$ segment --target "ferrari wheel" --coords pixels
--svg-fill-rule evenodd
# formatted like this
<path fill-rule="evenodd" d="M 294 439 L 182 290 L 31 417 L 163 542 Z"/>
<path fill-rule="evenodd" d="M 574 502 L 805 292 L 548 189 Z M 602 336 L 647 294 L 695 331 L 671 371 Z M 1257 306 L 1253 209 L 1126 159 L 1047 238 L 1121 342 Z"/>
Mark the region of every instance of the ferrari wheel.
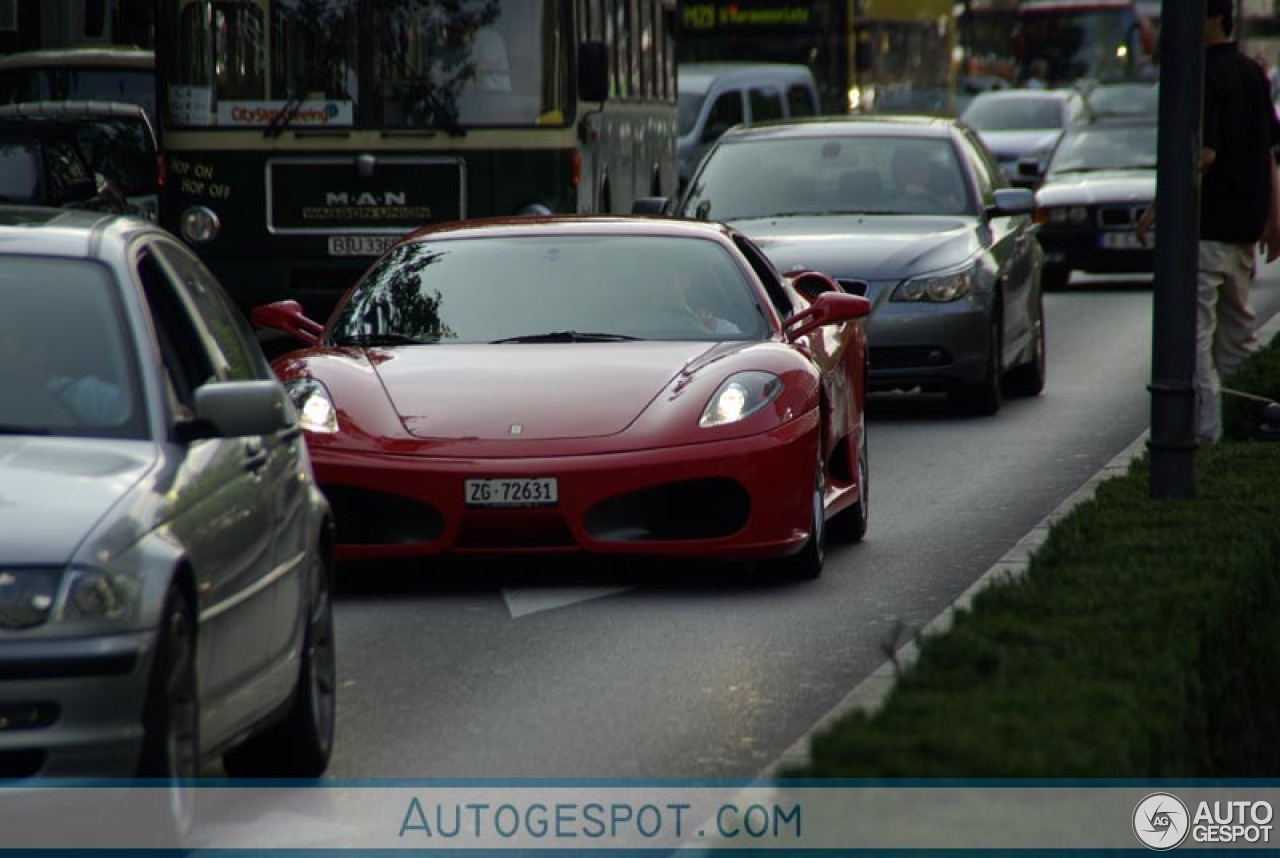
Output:
<path fill-rule="evenodd" d="M 867 532 L 869 517 L 869 465 L 868 446 L 864 417 L 862 423 L 856 459 L 857 493 L 856 503 L 842 511 L 828 523 L 828 534 L 838 541 L 851 543 L 861 541 Z"/>
<path fill-rule="evenodd" d="M 825 560 L 826 523 L 825 518 L 825 469 L 822 459 L 820 442 L 811 505 L 811 517 L 810 536 L 799 553 L 772 561 L 769 568 L 777 577 L 792 580 L 810 580 L 818 578 L 822 572 Z"/>

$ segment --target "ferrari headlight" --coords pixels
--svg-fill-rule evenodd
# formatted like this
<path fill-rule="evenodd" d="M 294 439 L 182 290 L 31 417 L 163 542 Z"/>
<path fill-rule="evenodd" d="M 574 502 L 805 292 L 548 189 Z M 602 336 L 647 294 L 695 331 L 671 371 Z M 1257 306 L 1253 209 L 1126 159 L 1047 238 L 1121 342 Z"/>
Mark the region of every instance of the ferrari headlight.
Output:
<path fill-rule="evenodd" d="M 776 399 L 783 387 L 782 380 L 773 374 L 761 371 L 749 371 L 736 374 L 721 384 L 706 406 L 699 421 L 699 427 L 707 428 L 731 424 L 742 420 L 763 408 Z"/>
<path fill-rule="evenodd" d="M 973 269 L 966 269 L 962 271 L 916 278 L 906 281 L 895 290 L 892 300 L 898 302 L 948 303 L 967 296 L 972 290 Z"/>
<path fill-rule="evenodd" d="M 333 434 L 338 432 L 338 425 L 335 408 L 329 393 L 321 382 L 312 378 L 300 378 L 287 381 L 285 386 L 299 415 L 299 424 L 305 431 L 318 434 Z"/>
<path fill-rule="evenodd" d="M 74 568 L 67 570 L 59 568 L 0 569 L 0 629 L 19 630 L 37 627 L 49 622 L 79 623 L 117 619 L 127 616 L 131 598 L 120 583 L 98 568 Z"/>

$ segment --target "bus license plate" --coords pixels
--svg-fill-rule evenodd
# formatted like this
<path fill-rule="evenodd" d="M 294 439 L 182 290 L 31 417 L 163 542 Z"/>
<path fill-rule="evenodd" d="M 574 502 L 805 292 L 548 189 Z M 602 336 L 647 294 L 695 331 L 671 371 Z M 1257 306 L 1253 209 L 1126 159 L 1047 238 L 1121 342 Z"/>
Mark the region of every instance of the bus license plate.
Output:
<path fill-rule="evenodd" d="M 1135 232 L 1125 231 L 1121 232 L 1110 232 L 1102 233 L 1100 237 L 1100 246 L 1105 249 L 1144 249 L 1148 247 L 1140 242 Z"/>
<path fill-rule="evenodd" d="M 465 502 L 468 507 L 521 507 L 554 506 L 558 501 L 558 484 L 556 478 L 508 478 L 504 479 L 469 479 L 465 481 Z"/>
<path fill-rule="evenodd" d="M 328 237 L 328 252 L 330 256 L 380 256 L 398 240 L 398 236 L 364 235 L 337 235 Z"/>

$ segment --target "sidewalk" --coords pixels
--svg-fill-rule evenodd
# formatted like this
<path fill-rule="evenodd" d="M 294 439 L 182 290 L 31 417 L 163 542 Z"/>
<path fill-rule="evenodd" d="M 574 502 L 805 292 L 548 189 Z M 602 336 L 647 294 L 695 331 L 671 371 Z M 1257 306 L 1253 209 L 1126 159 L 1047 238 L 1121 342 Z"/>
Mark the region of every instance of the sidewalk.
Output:
<path fill-rule="evenodd" d="M 919 638 L 943 634 L 950 629 L 956 613 L 967 609 L 978 592 L 995 583 L 1016 579 L 1028 571 L 1031 556 L 1044 544 L 1052 527 L 1075 508 L 1093 497 L 1100 483 L 1127 472 L 1132 461 L 1144 454 L 1148 433 L 1144 432 L 1042 520 L 981 576 L 944 611 L 922 628 Z M 855 711 L 874 713 L 884 704 L 893 688 L 898 674 L 910 668 L 919 656 L 919 646 L 912 640 L 896 651 L 893 656 L 859 684 L 777 759 L 757 776 L 761 779 L 779 778 L 785 770 L 809 764 L 811 739 Z M 1265 345 L 1280 333 L 1280 312 L 1258 329 L 1259 342 Z"/>

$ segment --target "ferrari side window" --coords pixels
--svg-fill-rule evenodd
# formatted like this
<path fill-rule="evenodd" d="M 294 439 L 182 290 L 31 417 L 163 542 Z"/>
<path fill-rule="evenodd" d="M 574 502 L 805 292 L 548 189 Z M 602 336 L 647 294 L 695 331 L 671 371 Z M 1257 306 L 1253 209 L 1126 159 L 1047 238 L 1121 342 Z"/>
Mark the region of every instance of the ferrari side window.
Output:
<path fill-rule="evenodd" d="M 740 235 L 734 235 L 734 241 L 762 283 L 775 310 L 783 318 L 791 316 L 796 310 L 781 283 L 781 279 L 771 263 L 748 239 Z"/>

